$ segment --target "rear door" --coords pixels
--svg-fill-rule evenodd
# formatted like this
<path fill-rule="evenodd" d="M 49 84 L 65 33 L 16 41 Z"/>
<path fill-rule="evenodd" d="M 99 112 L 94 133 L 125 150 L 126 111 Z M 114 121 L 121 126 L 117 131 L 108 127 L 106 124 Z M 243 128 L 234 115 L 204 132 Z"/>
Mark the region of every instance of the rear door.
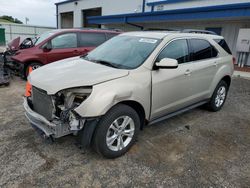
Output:
<path fill-rule="evenodd" d="M 193 85 L 192 90 L 194 99 L 198 102 L 209 97 L 210 91 L 210 87 L 214 77 L 218 68 L 218 63 L 220 60 L 218 56 L 218 52 L 215 47 L 212 46 L 208 40 L 196 38 L 193 38 L 188 40 L 190 45 L 191 53 L 191 60 L 193 63 L 192 79 Z"/>
<path fill-rule="evenodd" d="M 49 51 L 44 53 L 47 53 L 47 57 L 48 63 L 67 58 L 77 56 L 80 54 L 77 47 L 77 34 L 74 32 L 70 33 L 64 33 L 56 36 L 49 41 L 50 45 L 52 49 Z"/>
<path fill-rule="evenodd" d="M 78 41 L 79 51 L 80 55 L 84 55 L 85 54 L 92 50 L 106 41 L 106 38 L 105 33 L 101 32 L 79 32 L 78 35 Z"/>

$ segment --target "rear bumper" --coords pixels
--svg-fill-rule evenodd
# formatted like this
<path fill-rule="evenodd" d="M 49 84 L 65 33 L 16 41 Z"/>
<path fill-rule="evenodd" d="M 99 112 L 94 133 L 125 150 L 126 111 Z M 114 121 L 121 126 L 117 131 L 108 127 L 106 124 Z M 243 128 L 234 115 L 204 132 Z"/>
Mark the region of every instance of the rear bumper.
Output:
<path fill-rule="evenodd" d="M 25 115 L 29 121 L 34 127 L 39 129 L 40 130 L 47 136 L 59 137 L 59 136 L 56 131 L 57 126 L 60 126 L 57 124 L 53 123 L 49 121 L 45 118 L 39 114 L 33 111 L 30 107 L 28 103 L 28 101 L 26 97 L 24 97 L 24 101 L 23 104 L 25 111 Z"/>

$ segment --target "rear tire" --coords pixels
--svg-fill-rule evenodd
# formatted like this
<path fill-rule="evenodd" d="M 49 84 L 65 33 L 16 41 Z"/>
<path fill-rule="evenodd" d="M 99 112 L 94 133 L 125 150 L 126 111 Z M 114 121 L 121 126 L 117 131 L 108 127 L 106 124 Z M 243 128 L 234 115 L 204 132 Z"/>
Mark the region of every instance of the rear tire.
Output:
<path fill-rule="evenodd" d="M 136 111 L 132 108 L 126 105 L 122 104 L 118 104 L 106 113 L 100 120 L 95 132 L 93 139 L 93 146 L 94 150 L 103 156 L 107 158 L 114 158 L 119 157 L 126 153 L 135 142 L 139 131 L 140 123 L 140 119 Z"/>
<path fill-rule="evenodd" d="M 223 106 L 225 102 L 227 97 L 228 89 L 229 89 L 227 83 L 223 80 L 221 80 L 215 89 L 211 99 L 210 100 L 208 104 L 208 109 L 211 111 L 216 112 L 220 110 Z"/>

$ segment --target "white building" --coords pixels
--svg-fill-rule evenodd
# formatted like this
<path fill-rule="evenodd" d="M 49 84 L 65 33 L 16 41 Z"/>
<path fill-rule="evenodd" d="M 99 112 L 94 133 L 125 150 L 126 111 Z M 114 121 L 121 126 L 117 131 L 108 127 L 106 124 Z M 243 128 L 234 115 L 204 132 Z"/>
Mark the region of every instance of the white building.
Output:
<path fill-rule="evenodd" d="M 240 28 L 250 28 L 250 0 L 69 0 L 57 3 L 56 2 L 57 12 L 57 20 L 58 28 L 81 27 L 98 27 L 117 28 L 125 31 L 132 30 L 140 30 L 140 26 L 147 28 L 182 29 L 205 29 L 214 31 L 219 34 L 223 35 L 228 43 L 235 56 L 236 53 L 236 44 L 238 33 Z"/>

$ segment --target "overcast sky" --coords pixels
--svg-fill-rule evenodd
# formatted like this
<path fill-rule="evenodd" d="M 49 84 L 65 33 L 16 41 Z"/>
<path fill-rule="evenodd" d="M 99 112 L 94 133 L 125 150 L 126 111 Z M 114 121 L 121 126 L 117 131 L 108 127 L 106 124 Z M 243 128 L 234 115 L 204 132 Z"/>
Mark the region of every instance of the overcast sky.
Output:
<path fill-rule="evenodd" d="M 46 26 L 51 26 L 56 27 L 56 6 L 53 4 L 55 3 L 63 0 L 0 0 L 0 16 L 3 15 L 7 15 L 12 16 L 19 19 L 20 20 L 25 23 L 25 17 L 29 18 L 29 20 L 28 24 Z"/>

